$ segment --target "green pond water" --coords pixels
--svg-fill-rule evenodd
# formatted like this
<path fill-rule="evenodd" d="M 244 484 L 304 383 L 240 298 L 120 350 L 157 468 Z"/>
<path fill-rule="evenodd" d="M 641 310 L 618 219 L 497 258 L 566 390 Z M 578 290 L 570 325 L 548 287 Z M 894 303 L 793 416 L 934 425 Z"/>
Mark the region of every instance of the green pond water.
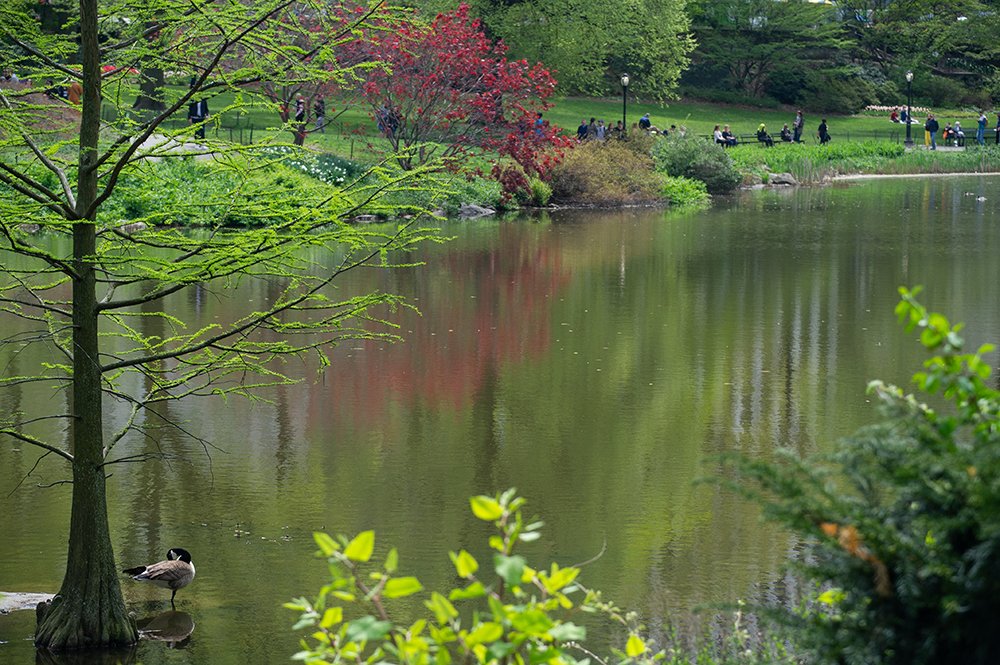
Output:
<path fill-rule="evenodd" d="M 485 528 L 468 512 L 468 496 L 516 486 L 546 523 L 542 540 L 524 549 L 531 563 L 577 563 L 604 554 L 585 568 L 584 581 L 642 616 L 652 631 L 698 608 L 781 591 L 779 570 L 789 551 L 789 538 L 760 523 L 756 510 L 711 485 L 694 482 L 717 473 L 716 454 L 734 449 L 765 456 L 781 444 L 806 452 L 826 449 L 876 415 L 863 389 L 872 377 L 905 383 L 922 358 L 912 336 L 900 332 L 892 313 L 898 285 L 926 284 L 925 304 L 967 324 L 970 343 L 1000 340 L 1000 179 L 985 176 L 865 181 L 822 188 L 747 193 L 692 215 L 649 210 L 562 212 L 513 220 L 444 224 L 443 231 L 457 239 L 413 255 L 427 265 L 342 283 L 340 294 L 377 288 L 405 295 L 422 313 L 396 313 L 404 343 L 346 343 L 333 352 L 333 368 L 318 379 L 310 362 L 288 368 L 304 382 L 269 393 L 270 403 L 191 401 L 169 405 L 162 414 L 212 442 L 212 450 L 174 431 L 121 443 L 122 454 L 171 450 L 173 460 L 116 467 L 108 486 L 113 539 L 121 567 L 162 559 L 171 546 L 192 551 L 198 578 L 178 595 L 177 614 L 158 619 L 193 633 L 174 647 L 150 641 L 108 662 L 177 663 L 281 663 L 297 650 L 294 616 L 280 604 L 293 596 L 313 594 L 325 580 L 325 565 L 314 558 L 313 530 L 351 533 L 374 528 L 379 551 L 399 547 L 402 573 L 418 575 L 430 589 L 453 582 L 449 548 L 485 554 Z M 67 485 L 39 488 L 67 477 L 61 464 L 46 458 L 24 483 L 39 454 L 8 439 L 0 444 L 0 591 L 56 592 L 63 575 L 69 512 Z M 247 284 L 237 293 L 191 292 L 166 303 L 170 312 L 201 323 L 230 318 L 277 292 L 266 284 Z M 0 663 L 33 664 L 33 612 L 0 615 Z M 38 388 L 0 392 L 0 409 L 39 415 L 65 410 L 65 398 Z M 128 603 L 140 619 L 169 610 L 168 592 L 122 580 Z M 0 372 L 27 373 L 45 351 L 0 346 Z M 109 429 L 120 427 L 127 411 L 108 403 Z M 0 319 L 0 329 L 8 334 L 21 324 Z"/>

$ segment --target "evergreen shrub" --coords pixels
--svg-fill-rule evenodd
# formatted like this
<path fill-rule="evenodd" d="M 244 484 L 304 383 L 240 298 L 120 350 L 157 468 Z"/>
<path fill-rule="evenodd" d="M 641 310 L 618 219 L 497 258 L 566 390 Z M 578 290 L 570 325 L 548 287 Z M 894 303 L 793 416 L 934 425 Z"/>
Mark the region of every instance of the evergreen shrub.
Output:
<path fill-rule="evenodd" d="M 915 298 L 920 290 L 899 289 L 902 297 L 896 311 L 908 330 L 919 330 L 919 340 L 931 356 L 914 378 L 915 393 L 875 380 L 868 389 L 881 406 L 885 421 L 857 432 L 830 455 L 802 459 L 787 450 L 782 464 L 736 457 L 730 458 L 743 480 L 733 486 L 763 505 L 767 516 L 786 526 L 805 547 L 796 569 L 813 586 L 811 595 L 801 608 L 775 615 L 794 629 L 794 642 L 817 663 L 911 665 L 958 662 L 976 665 L 996 662 L 1000 648 L 1000 516 L 1000 393 L 990 385 L 991 369 L 983 357 L 993 346 L 983 346 L 973 353 L 964 352 L 960 325 L 952 326 L 943 315 L 927 311 Z"/>
<path fill-rule="evenodd" d="M 710 141 L 694 136 L 683 137 L 671 136 L 663 140 L 657 141 L 653 148 L 652 154 L 657 170 L 669 176 L 689 178 L 702 181 L 710 194 L 725 194 L 734 191 L 741 183 L 742 177 L 724 148 Z"/>

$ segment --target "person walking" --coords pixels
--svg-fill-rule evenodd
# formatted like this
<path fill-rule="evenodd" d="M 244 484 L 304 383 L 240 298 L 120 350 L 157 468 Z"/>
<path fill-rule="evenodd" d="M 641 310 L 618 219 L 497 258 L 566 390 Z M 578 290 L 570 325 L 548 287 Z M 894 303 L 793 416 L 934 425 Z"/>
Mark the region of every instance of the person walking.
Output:
<path fill-rule="evenodd" d="M 820 144 L 824 144 L 828 143 L 831 139 L 828 129 L 827 120 L 823 118 L 818 128 L 818 135 Z"/>
<path fill-rule="evenodd" d="M 203 98 L 189 102 L 188 116 L 189 124 L 195 125 L 199 125 L 194 134 L 195 138 L 201 139 L 205 139 L 205 128 L 204 121 L 208 119 L 209 111 L 207 101 Z M 190 87 L 193 88 L 196 84 L 195 78 L 191 78 Z"/>
<path fill-rule="evenodd" d="M 939 124 L 933 114 L 928 114 L 925 124 L 925 131 L 929 137 L 930 145 L 930 150 L 936 150 L 936 134 L 939 128 Z"/>
<path fill-rule="evenodd" d="M 316 118 L 315 123 L 316 130 L 321 133 L 325 133 L 325 99 L 321 96 L 316 99 L 314 103 L 314 114 Z"/>
<path fill-rule="evenodd" d="M 801 138 L 804 128 L 804 118 L 802 110 L 798 110 L 793 125 L 793 142 L 798 143 L 802 142 Z"/>
<path fill-rule="evenodd" d="M 978 145 L 983 146 L 985 145 L 985 133 L 987 122 L 987 117 L 984 111 L 980 110 L 980 115 L 977 121 L 977 126 L 976 141 Z"/>

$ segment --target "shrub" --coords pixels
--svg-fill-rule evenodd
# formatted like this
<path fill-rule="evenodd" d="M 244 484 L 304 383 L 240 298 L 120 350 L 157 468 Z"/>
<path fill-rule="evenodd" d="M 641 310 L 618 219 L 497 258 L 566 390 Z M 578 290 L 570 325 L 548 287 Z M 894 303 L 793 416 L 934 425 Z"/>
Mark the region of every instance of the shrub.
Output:
<path fill-rule="evenodd" d="M 661 196 L 673 206 L 702 206 L 708 204 L 711 199 L 704 182 L 683 177 L 665 177 Z"/>
<path fill-rule="evenodd" d="M 114 194 L 102 208 L 100 218 L 103 223 L 115 224 L 121 221 L 140 221 L 152 225 L 210 226 L 216 225 L 243 226 L 263 225 L 277 221 L 268 214 L 269 202 L 281 196 L 298 205 L 306 205 L 304 192 L 317 186 L 317 181 L 294 169 L 277 162 L 267 168 L 252 169 L 242 173 L 228 165 L 211 161 L 197 161 L 192 157 L 169 157 L 160 162 L 148 161 L 122 179 Z"/>
<path fill-rule="evenodd" d="M 959 326 L 951 326 L 944 316 L 928 311 L 914 299 L 920 290 L 899 289 L 902 297 L 896 311 L 909 330 L 920 329 L 920 343 L 932 354 L 914 378 L 918 391 L 912 395 L 895 386 L 873 381 L 868 390 L 880 401 L 886 421 L 860 431 L 827 457 L 800 459 L 791 451 L 785 453 L 785 465 L 746 459 L 735 462 L 747 483 L 736 487 L 765 506 L 766 515 L 790 528 L 806 545 L 797 569 L 815 585 L 815 594 L 804 610 L 780 616 L 795 628 L 798 645 L 810 649 L 818 662 L 854 664 L 995 663 L 1000 649 L 1000 575 L 1000 403 L 1000 393 L 987 384 L 991 369 L 981 357 L 991 346 L 964 354 Z"/>
<path fill-rule="evenodd" d="M 494 497 L 473 496 L 470 509 L 477 518 L 493 525 L 497 532 L 488 539 L 491 556 L 479 557 L 463 549 L 449 554 L 459 581 L 455 588 L 426 591 L 417 577 L 398 574 L 399 556 L 394 548 L 385 553 L 382 562 L 375 562 L 375 534 L 369 530 L 350 538 L 314 533 L 320 556 L 327 561 L 330 578 L 313 601 L 301 597 L 284 605 L 300 614 L 294 629 L 308 632 L 295 659 L 313 663 L 444 665 L 451 663 L 584 665 L 592 652 L 578 645 L 586 639 L 586 628 L 570 620 L 581 612 L 599 612 L 628 630 L 623 652 L 599 662 L 650 665 L 664 656 L 654 656 L 640 635 L 634 619 L 580 584 L 578 567 L 530 566 L 524 557 L 515 553 L 520 543 L 537 540 L 542 522 L 525 520 L 521 511 L 525 501 L 510 490 Z M 419 596 L 424 600 L 421 605 L 397 599 Z"/>
<path fill-rule="evenodd" d="M 530 200 L 532 204 L 538 207 L 542 207 L 547 206 L 552 196 L 553 191 L 551 186 L 547 183 L 536 177 L 531 179 L 530 185 L 531 189 L 531 196 Z"/>
<path fill-rule="evenodd" d="M 552 196 L 555 201 L 603 205 L 652 202 L 660 199 L 662 177 L 654 171 L 652 158 L 648 155 L 638 154 L 619 141 L 610 140 L 602 142 L 594 141 L 584 143 L 567 153 L 563 160 L 552 171 Z"/>
<path fill-rule="evenodd" d="M 685 137 L 675 136 L 657 142 L 652 150 L 657 170 L 673 177 L 686 177 L 704 182 L 710 194 L 724 194 L 734 191 L 740 184 L 742 179 L 732 160 L 724 148 L 712 142 L 693 136 Z"/>

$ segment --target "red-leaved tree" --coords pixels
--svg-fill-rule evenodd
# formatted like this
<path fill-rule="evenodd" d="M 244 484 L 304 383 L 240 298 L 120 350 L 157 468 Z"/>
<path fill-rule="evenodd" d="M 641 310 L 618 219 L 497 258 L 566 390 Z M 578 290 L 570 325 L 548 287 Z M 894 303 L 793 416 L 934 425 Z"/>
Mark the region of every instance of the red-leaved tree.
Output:
<path fill-rule="evenodd" d="M 540 64 L 507 60 L 505 44 L 492 42 L 484 33 L 478 21 L 470 19 L 467 5 L 462 4 L 454 12 L 439 14 L 430 24 L 420 22 L 415 15 L 399 20 L 376 21 L 355 40 L 343 44 L 341 55 L 343 64 L 368 63 L 353 86 L 369 109 L 380 135 L 394 153 L 400 166 L 407 170 L 437 158 L 454 164 L 460 155 L 489 152 L 515 160 L 529 174 L 544 175 L 568 143 L 556 128 L 537 115 L 551 107 L 549 100 L 557 84 L 552 74 Z"/>

